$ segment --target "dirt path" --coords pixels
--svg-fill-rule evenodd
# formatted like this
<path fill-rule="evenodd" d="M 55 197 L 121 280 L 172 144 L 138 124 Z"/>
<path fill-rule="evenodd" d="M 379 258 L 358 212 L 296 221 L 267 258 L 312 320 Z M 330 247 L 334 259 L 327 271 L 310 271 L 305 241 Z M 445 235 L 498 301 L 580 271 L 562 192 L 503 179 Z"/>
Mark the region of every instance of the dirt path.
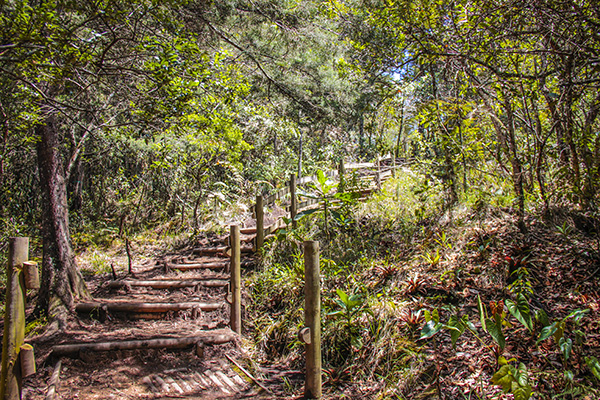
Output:
<path fill-rule="evenodd" d="M 42 365 L 37 374 L 25 381 L 23 399 L 45 399 L 52 386 L 53 371 L 60 378 L 54 399 L 135 399 L 194 398 L 211 399 L 282 398 L 277 380 L 265 380 L 263 384 L 248 375 L 249 359 L 243 355 L 240 345 L 241 338 L 229 329 L 229 305 L 228 301 L 229 265 L 225 237 L 217 237 L 210 240 L 205 240 L 194 247 L 171 256 L 158 258 L 143 266 L 134 267 L 134 276 L 121 276 L 116 279 L 94 278 L 88 282 L 92 290 L 93 300 L 77 305 L 79 318 L 73 317 L 64 333 L 49 339 L 40 337 L 30 340 Z M 64 345 L 92 344 L 109 343 L 108 347 L 125 346 L 125 349 L 99 351 L 70 349 Z M 242 269 L 253 266 L 254 260 L 247 242 L 242 244 Z M 146 340 L 145 349 L 131 349 L 141 340 Z M 159 344 L 168 342 L 180 348 L 167 348 Z M 247 241 L 250 237 L 243 235 L 242 240 Z M 163 339 L 158 345 L 156 339 Z"/>

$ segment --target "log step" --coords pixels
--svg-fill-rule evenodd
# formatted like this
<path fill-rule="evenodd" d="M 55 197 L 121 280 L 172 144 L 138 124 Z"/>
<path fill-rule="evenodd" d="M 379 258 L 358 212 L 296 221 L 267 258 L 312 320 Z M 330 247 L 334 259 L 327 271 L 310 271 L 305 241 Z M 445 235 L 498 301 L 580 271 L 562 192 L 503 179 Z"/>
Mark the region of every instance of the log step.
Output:
<path fill-rule="evenodd" d="M 199 286 L 210 287 L 222 287 L 227 286 L 229 282 L 225 280 L 218 280 L 215 279 L 211 280 L 149 280 L 145 281 L 137 280 L 127 280 L 109 281 L 108 286 L 112 289 L 116 289 L 126 287 L 149 287 L 153 289 L 168 289 L 191 288 L 195 288 Z"/>
<path fill-rule="evenodd" d="M 201 372 L 195 371 L 187 371 L 174 374 L 165 372 L 144 377 L 142 381 L 151 392 L 158 394 L 165 395 L 169 393 L 175 393 L 175 395 L 185 395 L 196 394 L 200 391 L 205 390 L 216 390 L 225 394 L 241 393 L 246 392 L 251 389 L 251 385 L 245 381 L 235 372 L 226 367 L 226 371 L 208 369 Z"/>
<path fill-rule="evenodd" d="M 218 246 L 220 247 L 204 248 L 197 248 L 193 250 L 193 254 L 197 255 L 201 255 L 220 254 L 230 257 L 230 248 L 227 246 Z M 253 253 L 253 248 L 247 246 L 240 249 L 242 253 Z"/>
<path fill-rule="evenodd" d="M 225 304 L 221 303 L 180 302 L 182 303 L 158 303 L 136 302 L 86 302 L 77 304 L 75 309 L 79 313 L 84 313 L 88 314 L 94 312 L 109 311 L 107 312 L 136 313 L 162 313 L 172 311 L 180 311 L 198 309 L 205 311 L 214 311 L 220 309 Z"/>
<path fill-rule="evenodd" d="M 181 349 L 189 347 L 198 343 L 211 345 L 228 343 L 236 340 L 237 335 L 232 331 L 228 329 L 222 329 L 188 337 L 178 338 L 169 337 L 149 339 L 118 341 L 109 341 L 93 343 L 82 343 L 58 345 L 53 347 L 51 355 L 57 357 L 78 355 L 79 352 L 123 350 L 150 349 L 160 348 L 171 349 Z"/>
<path fill-rule="evenodd" d="M 194 255 L 195 254 L 217 254 L 221 253 L 222 254 L 226 254 L 229 249 L 229 247 L 225 246 L 219 246 L 217 247 L 211 247 L 197 248 L 193 250 Z"/>
<path fill-rule="evenodd" d="M 207 269 L 229 268 L 230 262 L 228 261 L 224 261 L 222 262 L 199 263 L 191 264 L 193 263 L 179 264 L 171 263 L 167 263 L 167 267 L 171 269 L 184 270 Z"/>

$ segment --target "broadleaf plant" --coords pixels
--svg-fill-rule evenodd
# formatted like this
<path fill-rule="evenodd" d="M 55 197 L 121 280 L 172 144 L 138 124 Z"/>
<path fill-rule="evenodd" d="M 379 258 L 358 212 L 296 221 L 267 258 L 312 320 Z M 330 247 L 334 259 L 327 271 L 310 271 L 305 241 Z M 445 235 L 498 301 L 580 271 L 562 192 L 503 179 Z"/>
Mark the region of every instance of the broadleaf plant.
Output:
<path fill-rule="evenodd" d="M 533 321 L 531 315 L 529 304 L 526 297 L 522 293 L 518 293 L 516 297 L 516 302 L 509 299 L 506 300 L 505 303 L 509 312 L 522 324 L 531 332 L 533 332 Z"/>
<path fill-rule="evenodd" d="M 501 386 L 505 393 L 512 393 L 515 400 L 529 400 L 532 394 L 532 388 L 528 381 L 529 380 L 528 373 L 526 366 L 521 362 L 517 368 L 507 363 L 504 359 L 505 364 L 492 376 L 492 383 Z"/>

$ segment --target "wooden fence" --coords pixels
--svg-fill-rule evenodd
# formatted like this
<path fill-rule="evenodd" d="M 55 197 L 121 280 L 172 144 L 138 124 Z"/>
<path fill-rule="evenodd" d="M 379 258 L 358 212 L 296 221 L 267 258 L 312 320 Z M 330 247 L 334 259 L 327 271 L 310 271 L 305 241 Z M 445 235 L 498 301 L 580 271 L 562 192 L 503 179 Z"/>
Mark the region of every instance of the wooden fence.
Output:
<path fill-rule="evenodd" d="M 316 184 L 319 176 L 315 175 L 297 178 L 293 174 L 283 187 L 265 195 L 257 195 L 255 204 L 251 208 L 256 221 L 256 230 L 255 249 L 259 250 L 263 246 L 265 237 L 273 234 L 278 230 L 287 226 L 282 216 L 277 217 L 275 221 L 268 226 L 264 227 L 265 208 L 275 206 L 276 203 L 287 212 L 285 217 L 295 222 L 295 217 L 301 212 L 313 208 L 316 204 L 320 204 L 323 199 L 319 198 L 309 198 L 299 201 L 298 196 L 299 189 L 309 193 L 311 184 Z M 340 163 L 339 168 L 335 170 L 324 171 L 324 175 L 331 180 L 337 180 L 339 190 L 345 191 L 344 185 L 348 183 L 348 178 L 351 176 L 364 186 L 360 194 L 362 198 L 376 190 L 381 189 L 381 184 L 392 176 L 396 165 L 396 160 L 391 156 L 385 156 L 372 163 Z"/>
<path fill-rule="evenodd" d="M 29 238 L 10 238 L 9 249 L 9 260 L 7 268 L 7 289 L 0 385 L 0 399 L 18 400 L 21 396 L 22 378 L 36 372 L 32 346 L 24 343 L 25 313 L 25 290 L 39 288 L 38 268 L 36 263 L 28 261 Z M 319 270 L 319 247 L 317 242 L 305 242 L 306 283 L 309 288 L 306 293 L 305 327 L 300 332 L 301 341 L 306 344 L 307 358 L 307 370 L 305 394 L 310 398 L 321 398 L 320 307 Z M 278 216 L 271 225 L 264 227 L 264 207 L 272 207 L 277 201 L 285 210 L 293 224 L 297 215 L 302 211 L 321 206 L 322 199 L 316 196 L 298 202 L 299 190 L 310 191 L 310 184 L 318 183 L 318 175 L 298 178 L 294 176 L 280 189 L 266 195 L 258 195 L 253 210 L 256 220 L 255 250 L 260 250 L 267 236 L 286 226 L 283 216 Z M 391 177 L 397 161 L 391 157 L 384 157 L 373 163 L 340 163 L 339 169 L 323 172 L 330 180 L 338 179 L 338 191 L 346 191 L 350 170 L 354 180 L 360 182 L 360 196 L 365 196 L 381 187 L 382 182 Z M 241 293 L 240 256 L 241 248 L 240 233 L 251 233 L 252 229 L 242 229 L 237 225 L 232 225 L 230 233 L 230 301 L 231 305 L 230 326 L 234 332 L 241 335 Z M 143 342 L 141 347 L 157 347 L 182 346 L 182 341 L 178 340 L 173 343 L 163 340 L 158 340 L 154 343 Z M 49 398 L 53 398 L 56 388 L 52 382 L 49 390 Z M 91 344 L 104 351 L 107 343 Z M 159 304 L 170 309 L 177 305 L 169 304 Z M 60 370 L 60 363 L 55 372 L 56 376 Z M 75 349 L 80 349 L 82 345 L 76 345 Z M 66 345 L 63 351 L 70 351 Z M 54 376 L 52 381 L 56 381 L 58 377 Z"/>
<path fill-rule="evenodd" d="M 305 325 L 298 333 L 298 338 L 305 346 L 306 357 L 305 398 L 318 399 L 322 397 L 321 382 L 320 294 L 319 247 L 319 242 L 304 242 L 305 274 Z M 284 187 L 266 195 L 258 195 L 252 208 L 256 221 L 256 228 L 255 249 L 259 252 L 264 243 L 265 237 L 286 226 L 283 216 L 277 217 L 271 225 L 264 227 L 265 207 L 274 206 L 277 201 L 285 210 L 288 221 L 295 225 L 295 218 L 300 212 L 316 207 L 321 207 L 322 198 L 312 196 L 303 201 L 298 201 L 299 188 L 306 187 L 305 191 L 310 191 L 310 184 L 318 182 L 318 175 L 303 177 L 298 179 L 293 174 Z M 348 164 L 340 163 L 338 170 L 331 170 L 323 173 L 330 180 L 337 179 L 337 185 L 336 190 L 347 192 L 357 189 L 359 198 L 366 196 L 375 190 L 380 190 L 383 182 L 392 176 L 396 165 L 396 160 L 391 157 L 384 157 L 373 163 L 356 163 Z M 358 187 L 349 187 L 348 172 L 352 170 L 352 180 L 359 181 Z"/>

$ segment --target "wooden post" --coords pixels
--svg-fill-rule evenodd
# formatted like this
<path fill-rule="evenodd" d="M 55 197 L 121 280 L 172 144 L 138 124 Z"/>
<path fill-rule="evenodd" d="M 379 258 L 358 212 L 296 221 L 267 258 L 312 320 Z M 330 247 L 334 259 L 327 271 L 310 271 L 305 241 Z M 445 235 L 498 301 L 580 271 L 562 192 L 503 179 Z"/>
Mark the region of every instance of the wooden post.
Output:
<path fill-rule="evenodd" d="M 320 312 L 320 275 L 319 252 L 319 243 L 316 241 L 304 241 L 304 248 L 305 274 L 305 326 L 310 329 L 310 343 L 305 344 L 306 350 L 306 362 L 305 399 L 319 399 L 322 395 L 321 361 L 321 335 Z"/>
<path fill-rule="evenodd" d="M 297 221 L 295 221 L 296 213 L 297 215 L 298 204 L 296 194 L 296 186 L 297 188 L 296 176 L 295 174 L 291 174 L 290 179 L 290 196 L 291 200 L 290 207 L 290 219 L 292 220 L 292 224 L 293 228 L 297 228 Z"/>
<path fill-rule="evenodd" d="M 29 344 L 25 344 L 20 347 L 20 351 L 19 355 L 21 366 L 21 371 L 22 377 L 27 377 L 36 373 L 36 368 L 35 359 L 33 347 Z"/>
<path fill-rule="evenodd" d="M 376 178 L 377 190 L 381 190 L 381 177 L 380 173 L 381 169 L 380 164 L 380 158 L 378 155 L 376 165 L 377 170 L 376 173 Z"/>
<path fill-rule="evenodd" d="M 40 287 L 39 272 L 37 263 L 32 261 L 28 261 L 23 263 L 23 270 L 25 282 L 26 289 L 30 290 L 33 289 L 39 289 Z"/>
<path fill-rule="evenodd" d="M 25 283 L 22 271 L 23 263 L 28 261 L 29 243 L 29 237 L 15 237 L 9 239 L 9 245 L 7 275 L 7 289 L 4 322 L 4 330 L 2 352 L 2 358 L 0 382 L 0 400 L 17 400 L 21 398 L 21 368 L 19 358 L 19 351 L 24 342 L 25 318 Z"/>
<path fill-rule="evenodd" d="M 232 299 L 231 305 L 230 322 L 231 329 L 238 334 L 241 334 L 241 266 L 240 235 L 240 229 L 239 225 L 231 225 L 230 228 L 231 262 L 231 269 L 230 267 L 231 279 L 230 284 Z"/>
<path fill-rule="evenodd" d="M 343 157 L 340 161 L 338 169 L 339 174 L 339 178 L 338 191 L 339 192 L 341 193 L 345 191 L 346 182 L 345 181 L 345 169 L 344 160 Z"/>
<path fill-rule="evenodd" d="M 256 200 L 256 204 L 255 208 L 256 210 L 256 223 L 257 227 L 256 238 L 256 251 L 259 252 L 264 244 L 264 216 L 263 199 L 262 195 L 257 195 Z"/>

